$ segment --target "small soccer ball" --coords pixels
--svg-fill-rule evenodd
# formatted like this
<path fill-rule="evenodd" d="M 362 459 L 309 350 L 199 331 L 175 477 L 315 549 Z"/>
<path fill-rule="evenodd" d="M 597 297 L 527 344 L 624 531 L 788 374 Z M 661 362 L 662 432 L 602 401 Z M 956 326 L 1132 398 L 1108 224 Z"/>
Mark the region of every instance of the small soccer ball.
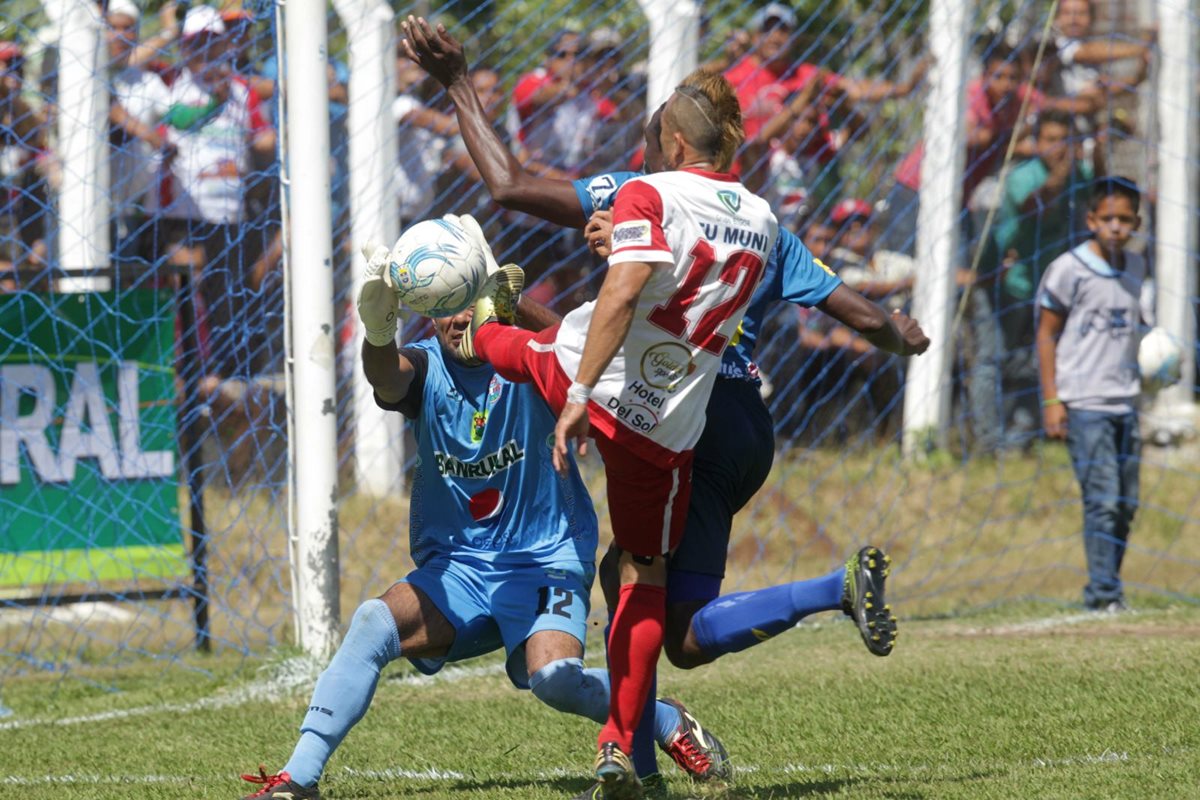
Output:
<path fill-rule="evenodd" d="M 487 259 L 473 237 L 457 222 L 446 219 L 431 219 L 419 222 L 405 230 L 391 251 L 390 275 L 401 303 L 416 313 L 429 317 L 447 317 L 460 313 L 475 302 L 487 276 Z"/>
<path fill-rule="evenodd" d="M 1138 364 L 1142 379 L 1143 389 L 1147 391 L 1156 391 L 1176 383 L 1181 379 L 1182 349 L 1178 340 L 1163 327 L 1155 327 L 1142 338 L 1138 351 Z"/>

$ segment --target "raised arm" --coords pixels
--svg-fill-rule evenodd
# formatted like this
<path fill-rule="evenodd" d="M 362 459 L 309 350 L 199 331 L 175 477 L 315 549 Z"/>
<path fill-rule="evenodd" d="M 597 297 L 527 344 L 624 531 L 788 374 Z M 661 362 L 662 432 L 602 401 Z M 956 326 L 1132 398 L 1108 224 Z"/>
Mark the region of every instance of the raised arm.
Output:
<path fill-rule="evenodd" d="M 856 291 L 844 285 L 838 286 L 829 296 L 816 307 L 860 334 L 875 347 L 903 356 L 918 355 L 926 351 L 930 342 L 916 321 L 899 311 L 893 312 L 890 317 L 884 310 Z"/>
<path fill-rule="evenodd" d="M 443 86 L 454 104 L 462 138 L 492 198 L 505 208 L 527 213 L 564 226 L 578 228 L 583 226 L 585 221 L 579 199 L 570 181 L 539 176 L 526 169 L 495 132 L 470 81 L 468 67 L 462 45 L 439 24 L 435 30 L 425 19 L 409 16 L 402 24 L 405 35 L 402 43 L 406 56 L 420 66 Z"/>

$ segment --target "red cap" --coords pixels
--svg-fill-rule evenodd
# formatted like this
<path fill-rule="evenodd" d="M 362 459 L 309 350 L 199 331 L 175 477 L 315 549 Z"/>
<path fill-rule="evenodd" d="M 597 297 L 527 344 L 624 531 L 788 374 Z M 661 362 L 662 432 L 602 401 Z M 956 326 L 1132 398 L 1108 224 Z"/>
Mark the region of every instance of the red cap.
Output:
<path fill-rule="evenodd" d="M 834 208 L 831 214 L 831 219 L 835 224 L 840 225 L 852 218 L 856 217 L 869 218 L 873 212 L 872 206 L 863 200 L 850 198 L 839 202 Z"/>
<path fill-rule="evenodd" d="M 22 49 L 17 43 L 8 41 L 0 41 L 0 61 L 9 62 L 15 59 L 22 57 L 23 53 Z"/>

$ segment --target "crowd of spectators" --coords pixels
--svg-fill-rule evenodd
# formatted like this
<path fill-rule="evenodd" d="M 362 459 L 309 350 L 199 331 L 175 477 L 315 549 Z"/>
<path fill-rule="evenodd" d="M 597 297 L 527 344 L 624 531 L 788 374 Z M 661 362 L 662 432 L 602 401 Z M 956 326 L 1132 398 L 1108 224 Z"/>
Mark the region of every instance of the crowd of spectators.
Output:
<path fill-rule="evenodd" d="M 181 18 L 172 2 L 161 8 L 154 37 L 139 37 L 143 14 L 134 0 L 106 2 L 113 260 L 117 266 L 169 264 L 189 276 L 197 309 L 205 401 L 216 406 L 242 400 L 253 375 L 278 371 L 283 344 L 279 319 L 269 323 L 281 256 L 276 144 L 278 67 L 271 46 L 270 22 L 237 7 L 191 6 Z M 1113 125 L 1129 124 L 1111 111 L 1113 97 L 1135 91 L 1150 64 L 1153 40 L 1121 41 L 1093 35 L 1092 6 L 1087 0 L 1062 0 L 1044 49 L 1034 34 L 1016 47 L 981 36 L 974 76 L 967 85 L 960 288 L 966 295 L 968 331 L 961 348 L 966 415 L 977 447 L 989 451 L 1018 441 L 1037 425 L 1032 298 L 1046 264 L 1084 238 L 1082 191 L 1104 168 Z M 841 74 L 830 69 L 829 49 L 806 38 L 793 8 L 772 2 L 758 9 L 746 27 L 713 34 L 711 18 L 703 19 L 703 49 L 739 94 L 747 139 L 735 166 L 744 182 L 771 202 L 782 225 L 800 234 L 815 254 L 850 285 L 888 307 L 907 310 L 922 269 L 915 259 L 922 144 L 880 160 L 871 183 L 847 154 L 885 151 L 876 143 L 896 133 L 877 129 L 898 101 L 915 110 L 929 64 L 907 59 L 891 77 Z M 646 83 L 644 59 L 617 30 L 599 27 L 586 31 L 562 29 L 549 37 L 536 67 L 511 76 L 481 65 L 470 76 L 488 114 L 515 156 L 534 173 L 563 179 L 640 166 Z M 470 212 L 482 221 L 500 257 L 523 263 L 535 298 L 564 310 L 594 296 L 601 262 L 590 255 L 577 234 L 495 206 L 483 189 L 447 101 L 423 72 L 397 51 L 392 115 L 400 148 L 393 183 L 401 226 L 448 211 Z M 888 436 L 899 418 L 900 366 L 818 313 L 784 312 L 773 321 L 774 340 L 764 351 L 764 372 L 790 376 L 774 381 L 776 419 L 795 419 L 790 435 L 823 418 L 815 439 L 869 430 Z M 0 41 L 0 270 L 46 264 L 53 247 L 53 197 L 59 176 L 53 151 L 54 91 L 27 70 L 21 45 Z M 337 263 L 349 264 L 346 123 L 348 66 L 332 58 L 328 69 Z M 1108 68 L 1116 60 L 1133 66 L 1120 72 Z"/>

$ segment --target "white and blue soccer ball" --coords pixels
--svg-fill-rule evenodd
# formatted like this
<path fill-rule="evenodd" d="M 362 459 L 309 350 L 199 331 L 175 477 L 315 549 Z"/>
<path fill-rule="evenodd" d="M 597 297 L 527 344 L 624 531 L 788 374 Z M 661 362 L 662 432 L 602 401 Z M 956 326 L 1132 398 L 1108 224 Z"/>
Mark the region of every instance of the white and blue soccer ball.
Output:
<path fill-rule="evenodd" d="M 1182 348 L 1179 340 L 1164 328 L 1155 326 L 1141 340 L 1138 351 L 1138 364 L 1144 391 L 1154 392 L 1178 382 L 1181 378 Z"/>
<path fill-rule="evenodd" d="M 487 277 L 488 261 L 477 240 L 455 219 L 442 218 L 420 221 L 404 231 L 391 251 L 389 268 L 391 280 L 401 303 L 412 311 L 427 317 L 446 317 L 460 313 L 475 302 Z"/>

